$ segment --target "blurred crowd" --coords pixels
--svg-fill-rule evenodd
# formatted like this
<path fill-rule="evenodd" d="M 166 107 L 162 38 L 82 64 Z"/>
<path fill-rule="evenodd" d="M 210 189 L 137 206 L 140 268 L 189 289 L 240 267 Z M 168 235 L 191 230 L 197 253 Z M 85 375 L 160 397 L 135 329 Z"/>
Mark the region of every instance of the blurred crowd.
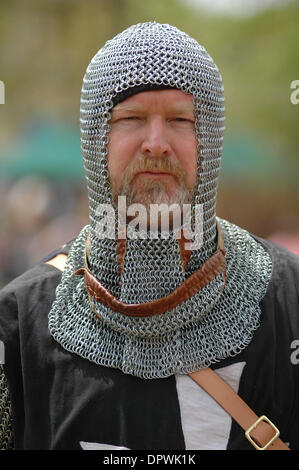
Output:
<path fill-rule="evenodd" d="M 0 276 L 0 288 L 32 266 L 39 262 L 49 253 L 72 239 L 78 234 L 82 227 L 89 223 L 88 218 L 88 206 L 87 191 L 83 182 L 63 182 L 49 180 L 38 176 L 31 176 L 22 178 L 13 182 L 0 182 L 0 191 L 1 208 L 0 217 L 1 234 L 0 239 L 0 257 L 1 261 Z M 299 255 L 299 232 L 289 233 L 276 231 L 266 237 L 276 243 Z M 231 206 L 227 200 L 223 197 L 222 203 Z M 225 219 L 229 212 L 219 215 Z M 235 211 L 233 218 L 238 216 Z"/>
<path fill-rule="evenodd" d="M 20 179 L 13 183 L 1 182 L 0 187 L 1 210 L 0 217 L 1 234 L 0 241 L 0 257 L 1 261 L 0 278 L 0 288 L 30 267 L 39 262 L 49 253 L 76 236 L 83 226 L 88 223 L 88 210 L 86 188 L 80 184 L 54 182 L 35 176 Z"/>

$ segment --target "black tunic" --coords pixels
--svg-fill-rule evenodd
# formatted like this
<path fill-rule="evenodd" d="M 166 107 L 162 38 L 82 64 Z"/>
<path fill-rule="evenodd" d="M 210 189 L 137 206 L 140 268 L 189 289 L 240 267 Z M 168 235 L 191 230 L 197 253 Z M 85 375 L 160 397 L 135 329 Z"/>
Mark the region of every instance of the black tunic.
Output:
<path fill-rule="evenodd" d="M 15 449 L 82 449 L 80 442 L 99 443 L 124 447 L 135 450 L 142 449 L 188 449 L 175 375 L 164 379 L 146 380 L 127 375 L 118 370 L 98 365 L 67 351 L 53 339 L 48 330 L 48 314 L 55 296 L 55 289 L 61 278 L 61 272 L 44 262 L 60 252 L 68 253 L 71 241 L 66 246 L 52 253 L 42 262 L 14 280 L 0 292 L 0 338 L 5 344 L 5 372 L 8 382 L 12 406 L 14 442 Z M 217 363 L 212 369 L 220 370 L 240 363 L 244 363 L 238 386 L 238 393 L 258 415 L 266 415 L 279 428 L 281 439 L 290 444 L 291 449 L 299 449 L 299 257 L 267 241 L 254 237 L 269 250 L 273 263 L 273 271 L 266 295 L 261 303 L 261 323 L 248 347 L 236 356 Z M 242 430 L 234 421 L 230 421 L 226 449 L 254 449 L 246 439 Z"/>

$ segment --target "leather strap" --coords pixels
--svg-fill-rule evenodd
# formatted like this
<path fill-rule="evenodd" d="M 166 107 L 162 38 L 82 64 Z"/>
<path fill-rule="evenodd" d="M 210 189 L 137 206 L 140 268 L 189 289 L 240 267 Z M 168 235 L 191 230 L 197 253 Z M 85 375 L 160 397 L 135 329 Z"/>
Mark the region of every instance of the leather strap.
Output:
<path fill-rule="evenodd" d="M 191 275 L 171 293 L 167 296 L 163 297 L 151 302 L 136 304 L 129 304 L 119 301 L 92 273 L 89 268 L 88 258 L 89 248 L 89 238 L 87 238 L 85 253 L 85 258 L 84 267 L 76 270 L 74 274 L 84 276 L 84 283 L 89 296 L 94 298 L 98 302 L 103 304 L 115 311 L 133 317 L 146 317 L 164 313 L 169 310 L 174 308 L 196 294 L 200 290 L 221 273 L 223 276 L 223 284 L 221 289 L 224 290 L 226 279 L 226 260 L 225 255 L 224 242 L 219 223 L 217 221 L 218 237 L 217 250 L 209 259 L 204 262 L 198 270 Z M 122 260 L 125 250 L 124 244 L 118 246 L 117 256 L 120 258 L 120 266 L 122 266 Z"/>
<path fill-rule="evenodd" d="M 225 284 L 225 271 L 226 267 L 224 250 L 217 250 L 212 257 L 207 260 L 201 267 L 201 268 L 189 277 L 172 292 L 167 296 L 151 302 L 136 304 L 127 304 L 120 301 L 105 288 L 100 282 L 91 272 L 87 266 L 76 271 L 74 275 L 83 275 L 86 288 L 88 293 L 97 301 L 107 306 L 113 310 L 129 316 L 142 317 L 151 316 L 163 313 L 177 306 L 194 295 L 207 284 L 213 280 L 218 274 L 223 274 Z M 222 289 L 225 287 L 223 283 Z"/>
<path fill-rule="evenodd" d="M 189 376 L 209 394 L 226 412 L 230 414 L 235 421 L 246 431 L 259 419 L 258 417 L 233 389 L 210 368 L 207 368 L 196 372 L 190 373 Z M 273 441 L 268 447 L 267 445 L 275 435 L 275 428 L 273 424 L 265 417 L 259 422 L 255 428 L 250 431 L 250 438 L 255 442 L 251 442 L 255 447 L 262 451 L 265 446 L 267 450 L 290 450 L 288 446 L 277 437 Z"/>

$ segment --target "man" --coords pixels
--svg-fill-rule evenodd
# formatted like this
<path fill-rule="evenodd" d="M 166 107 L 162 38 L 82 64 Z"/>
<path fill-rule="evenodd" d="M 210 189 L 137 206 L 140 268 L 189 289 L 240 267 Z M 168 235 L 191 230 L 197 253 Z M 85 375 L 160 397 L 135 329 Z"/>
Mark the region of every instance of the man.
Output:
<path fill-rule="evenodd" d="M 81 101 L 81 141 L 88 189 L 90 224 L 72 241 L 8 285 L 1 293 L 0 336 L 6 346 L 3 385 L 2 441 L 11 437 L 15 449 L 107 449 L 111 448 L 142 449 L 252 449 L 256 447 L 299 449 L 298 367 L 292 357 L 294 342 L 299 336 L 298 307 L 298 258 L 285 250 L 251 235 L 237 226 L 216 217 L 216 196 L 224 129 L 224 101 L 222 81 L 218 68 L 204 48 L 176 27 L 154 23 L 136 24 L 106 43 L 89 64 L 83 82 Z M 207 371 L 230 385 L 258 416 L 267 415 L 256 428 L 266 427 L 270 437 L 255 442 L 229 414 L 194 380 Z M 177 205 L 184 215 L 184 208 L 189 207 L 189 219 L 168 216 L 169 227 L 165 236 L 161 216 L 153 230 L 154 204 Z M 130 208 L 137 206 L 143 213 L 138 225 Z M 9 435 L 8 428 L 12 409 L 13 431 Z M 126 197 L 128 211 L 118 204 Z M 280 438 L 275 434 L 273 424 L 280 430 Z M 229 404 L 234 401 L 229 392 Z"/>

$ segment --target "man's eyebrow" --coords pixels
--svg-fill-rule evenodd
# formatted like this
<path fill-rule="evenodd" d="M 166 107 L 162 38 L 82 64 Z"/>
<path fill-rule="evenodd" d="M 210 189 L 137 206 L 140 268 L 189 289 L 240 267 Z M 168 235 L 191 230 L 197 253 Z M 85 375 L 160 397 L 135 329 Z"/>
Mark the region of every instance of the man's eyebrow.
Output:
<path fill-rule="evenodd" d="M 194 114 L 194 109 L 193 104 L 179 103 L 174 103 L 172 107 L 169 108 L 169 111 L 175 113 L 187 113 L 192 112 L 190 113 Z"/>
<path fill-rule="evenodd" d="M 131 105 L 123 103 L 119 103 L 112 109 L 112 113 L 114 111 L 140 111 L 139 106 L 137 105 Z"/>
<path fill-rule="evenodd" d="M 173 105 L 168 108 L 170 113 L 187 113 L 192 112 L 190 113 L 194 114 L 194 110 L 193 105 L 188 104 L 184 103 L 173 103 Z M 112 113 L 114 111 L 118 111 L 139 112 L 143 112 L 144 110 L 143 106 L 138 105 L 138 104 L 134 105 L 123 103 L 119 103 L 112 109 Z"/>

